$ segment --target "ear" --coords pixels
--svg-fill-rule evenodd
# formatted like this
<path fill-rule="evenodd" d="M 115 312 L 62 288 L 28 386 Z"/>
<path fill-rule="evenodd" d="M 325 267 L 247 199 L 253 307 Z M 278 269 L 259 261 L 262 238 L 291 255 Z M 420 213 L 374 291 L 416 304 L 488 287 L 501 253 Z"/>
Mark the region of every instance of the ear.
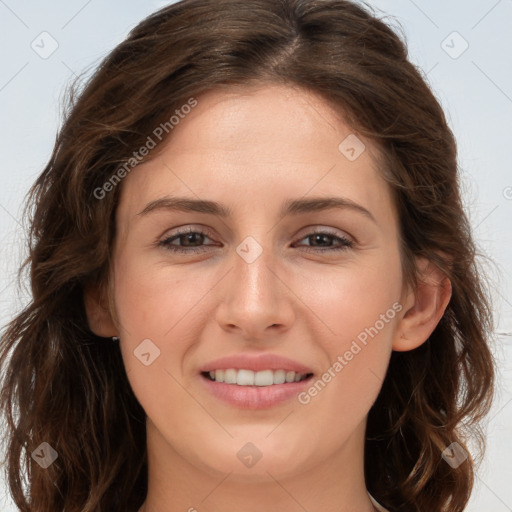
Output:
<path fill-rule="evenodd" d="M 101 337 L 112 337 L 118 335 L 116 327 L 112 319 L 108 305 L 108 301 L 105 293 L 103 287 L 95 284 L 89 284 L 84 287 L 84 304 L 90 330 L 95 334 Z"/>
<path fill-rule="evenodd" d="M 433 331 L 442 317 L 450 300 L 452 292 L 451 282 L 435 265 L 425 258 L 419 258 L 417 262 L 419 273 L 418 285 L 416 290 L 409 290 L 404 302 L 404 314 L 397 326 L 395 338 L 393 345 L 393 351 L 408 351 L 416 348 L 426 341 Z"/>

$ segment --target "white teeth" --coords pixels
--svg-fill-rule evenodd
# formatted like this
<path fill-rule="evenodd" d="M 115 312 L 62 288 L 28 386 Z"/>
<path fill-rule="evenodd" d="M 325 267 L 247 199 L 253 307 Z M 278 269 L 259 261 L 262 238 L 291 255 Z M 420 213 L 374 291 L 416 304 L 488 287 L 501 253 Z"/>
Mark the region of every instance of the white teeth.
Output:
<path fill-rule="evenodd" d="M 286 379 L 286 374 L 285 370 L 275 370 L 277 371 L 273 372 L 273 383 L 276 384 L 281 384 L 285 383 Z"/>
<path fill-rule="evenodd" d="M 235 369 L 228 369 L 224 370 L 224 382 L 230 384 L 236 384 L 237 382 L 237 373 Z"/>
<path fill-rule="evenodd" d="M 295 374 L 295 372 L 294 371 L 290 371 L 286 373 L 286 378 L 285 378 L 287 383 L 294 382 Z"/>
<path fill-rule="evenodd" d="M 272 385 L 273 383 L 273 374 L 272 370 L 265 370 L 263 371 L 255 372 L 251 372 L 254 376 L 254 385 L 261 386 L 265 386 Z"/>
<path fill-rule="evenodd" d="M 209 374 L 211 379 L 217 382 L 221 382 L 243 386 L 269 386 L 275 384 L 279 384 L 297 382 L 303 379 L 307 375 L 302 373 L 297 373 L 293 371 L 287 371 L 282 369 L 276 370 L 265 370 L 256 372 L 244 369 L 239 370 L 231 368 L 232 369 L 219 369 L 210 371 Z"/>
<path fill-rule="evenodd" d="M 239 385 L 254 385 L 255 383 L 255 373 L 249 370 L 245 370 L 241 369 L 243 370 L 238 370 L 236 382 Z"/>

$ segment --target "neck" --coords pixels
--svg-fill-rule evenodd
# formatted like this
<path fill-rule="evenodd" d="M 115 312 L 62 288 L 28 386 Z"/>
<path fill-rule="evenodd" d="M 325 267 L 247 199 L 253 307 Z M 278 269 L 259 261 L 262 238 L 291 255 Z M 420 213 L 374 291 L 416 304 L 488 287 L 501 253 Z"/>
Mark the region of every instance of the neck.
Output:
<path fill-rule="evenodd" d="M 298 510 L 321 510 L 325 512 L 374 512 L 376 509 L 371 502 L 365 487 L 363 459 L 365 424 L 361 425 L 340 449 L 318 465 L 301 471 L 297 470 L 287 474 L 274 472 L 269 468 L 257 473 L 217 472 L 213 469 L 192 464 L 173 449 L 171 445 L 164 439 L 152 423 L 147 421 L 148 468 L 148 492 L 145 503 L 139 512 L 202 512 L 206 509 L 210 512 L 259 512 L 263 510 L 279 510 L 283 512 L 294 512 Z"/>

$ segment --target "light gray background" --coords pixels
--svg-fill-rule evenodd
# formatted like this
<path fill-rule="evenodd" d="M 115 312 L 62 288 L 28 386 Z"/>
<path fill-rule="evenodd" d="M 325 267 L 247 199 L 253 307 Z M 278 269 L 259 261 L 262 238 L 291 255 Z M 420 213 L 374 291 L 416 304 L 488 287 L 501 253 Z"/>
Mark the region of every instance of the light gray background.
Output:
<path fill-rule="evenodd" d="M 497 398 L 488 420 L 488 450 L 477 476 L 476 488 L 468 512 L 512 512 L 511 463 L 512 439 L 512 167 L 512 0 L 453 1 L 369 0 L 370 4 L 399 21 L 407 37 L 411 59 L 426 73 L 430 84 L 445 109 L 459 145 L 465 200 L 480 250 L 494 261 L 496 265 L 486 265 L 486 271 L 495 284 L 496 341 L 494 350 L 500 367 Z M 169 2 L 133 0 L 57 0 L 50 3 L 31 0 L 0 0 L 0 184 L 0 325 L 4 325 L 27 298 L 27 288 L 17 291 L 15 284 L 16 270 L 21 260 L 23 235 L 20 214 L 24 195 L 49 158 L 60 119 L 60 102 L 65 85 L 76 75 L 98 63 L 144 17 Z M 11 512 L 15 511 L 1 478 L 0 510 Z M 59 44 L 54 53 L 44 59 L 32 48 L 31 43 L 41 53 L 50 51 L 52 44 Z M 47 31 L 56 42 L 40 33 Z"/>

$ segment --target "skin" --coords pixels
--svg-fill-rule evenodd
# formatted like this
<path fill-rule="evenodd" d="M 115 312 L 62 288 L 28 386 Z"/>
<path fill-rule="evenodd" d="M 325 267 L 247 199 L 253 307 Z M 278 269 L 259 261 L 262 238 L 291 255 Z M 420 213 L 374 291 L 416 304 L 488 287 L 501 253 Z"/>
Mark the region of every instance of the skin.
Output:
<path fill-rule="evenodd" d="M 442 316 L 451 295 L 450 283 L 423 259 L 416 262 L 427 278 L 415 291 L 404 284 L 400 263 L 397 214 L 387 185 L 377 171 L 376 147 L 360 136 L 367 148 L 352 162 L 337 147 L 353 130 L 318 96 L 299 89 L 269 84 L 227 92 L 211 91 L 197 98 L 199 104 L 179 123 L 157 157 L 136 167 L 123 181 L 119 206 L 116 212 L 117 232 L 114 249 L 113 301 L 116 315 L 109 314 L 103 287 L 86 290 L 86 306 L 91 330 L 102 336 L 117 336 L 130 383 L 147 416 L 149 489 L 143 512 L 222 512 L 274 510 L 286 511 L 367 512 L 375 510 L 366 491 L 363 467 L 364 435 L 367 415 L 380 390 L 392 350 L 413 350 L 427 339 Z M 219 401 L 204 389 L 198 367 L 216 358 L 230 354 L 272 352 L 308 365 L 320 377 L 367 327 L 373 326 L 397 301 L 402 308 L 307 405 L 295 399 L 265 410 L 242 410 Z M 229 219 L 205 213 L 159 210 L 140 216 L 146 204 L 167 194 L 218 201 L 234 211 Z M 333 209 L 279 217 L 279 209 L 285 200 L 341 195 L 369 210 L 376 222 L 352 209 Z M 188 246 L 207 250 L 198 253 L 176 254 L 156 244 L 176 233 L 177 226 L 209 230 L 204 240 L 198 234 Z M 248 235 L 261 245 L 262 254 L 249 265 L 235 250 Z M 148 367 L 134 356 L 134 350 L 149 337 L 161 353 Z M 316 229 L 348 238 L 355 244 L 341 251 L 325 251 L 326 247 L 339 245 L 336 237 L 318 241 L 308 236 Z M 262 453 L 262 458 L 250 468 L 241 463 L 236 453 L 249 441 Z"/>

